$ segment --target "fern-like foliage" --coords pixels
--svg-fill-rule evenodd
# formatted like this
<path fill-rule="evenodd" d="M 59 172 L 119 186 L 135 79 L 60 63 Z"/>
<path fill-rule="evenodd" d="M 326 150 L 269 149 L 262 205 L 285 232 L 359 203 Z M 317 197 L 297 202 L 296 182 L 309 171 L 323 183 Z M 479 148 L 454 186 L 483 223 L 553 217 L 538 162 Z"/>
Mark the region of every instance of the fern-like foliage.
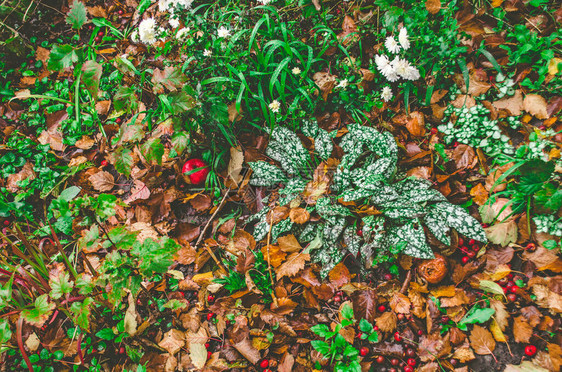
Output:
<path fill-rule="evenodd" d="M 314 261 L 321 265 L 323 277 L 349 252 L 362 258 L 366 267 L 370 266 L 375 255 L 404 253 L 418 258 L 433 258 L 433 252 L 427 241 L 424 226 L 442 243 L 450 245 L 450 228 L 454 229 L 461 234 L 482 242 L 486 242 L 486 236 L 480 224 L 461 207 L 449 203 L 439 191 L 431 188 L 430 181 L 414 178 L 397 179 L 398 147 L 391 133 L 380 133 L 376 129 L 356 124 L 350 124 L 339 145 L 345 153 L 340 160 L 331 158 L 335 133 L 329 133 L 311 122 L 304 125 L 303 134 L 313 140 L 315 150 L 310 154 L 295 133 L 286 128 L 277 127 L 272 133 L 266 154 L 279 163 L 279 167 L 263 161 L 250 163 L 253 173 L 250 183 L 256 186 L 270 186 L 284 185 L 279 191 L 279 198 L 274 202 L 266 199 L 264 208 L 251 218 L 257 221 L 254 232 L 256 240 L 264 239 L 270 231 L 273 243 L 284 233 L 293 233 L 301 243 L 308 244 L 306 249 Z M 274 206 L 304 207 L 314 218 L 301 225 L 296 224 L 288 217 L 270 227 L 267 215 Z"/>

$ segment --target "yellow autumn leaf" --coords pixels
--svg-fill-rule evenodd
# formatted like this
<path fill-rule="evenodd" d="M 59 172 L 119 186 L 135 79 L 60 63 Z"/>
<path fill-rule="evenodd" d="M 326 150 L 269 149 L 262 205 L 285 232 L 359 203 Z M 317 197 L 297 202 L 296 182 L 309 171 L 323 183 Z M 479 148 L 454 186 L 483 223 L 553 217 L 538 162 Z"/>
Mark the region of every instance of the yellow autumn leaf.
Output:
<path fill-rule="evenodd" d="M 490 330 L 495 340 L 499 342 L 507 342 L 507 340 L 504 334 L 495 319 L 493 319 L 491 324 L 490 326 Z"/>

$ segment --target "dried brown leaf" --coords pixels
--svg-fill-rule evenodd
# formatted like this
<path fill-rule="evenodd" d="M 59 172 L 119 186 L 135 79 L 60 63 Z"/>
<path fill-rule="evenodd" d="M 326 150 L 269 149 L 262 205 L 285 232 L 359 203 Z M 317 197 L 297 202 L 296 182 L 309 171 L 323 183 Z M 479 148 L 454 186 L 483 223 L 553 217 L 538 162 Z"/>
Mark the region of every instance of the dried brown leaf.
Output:
<path fill-rule="evenodd" d="M 495 348 L 496 343 L 491 333 L 487 330 L 479 325 L 475 325 L 469 337 L 470 338 L 471 346 L 477 354 L 481 355 L 485 355 L 492 354 Z"/>
<path fill-rule="evenodd" d="M 113 175 L 111 173 L 104 171 L 100 171 L 90 176 L 89 179 L 93 186 L 95 190 L 102 192 L 106 192 L 112 190 L 115 184 Z"/>

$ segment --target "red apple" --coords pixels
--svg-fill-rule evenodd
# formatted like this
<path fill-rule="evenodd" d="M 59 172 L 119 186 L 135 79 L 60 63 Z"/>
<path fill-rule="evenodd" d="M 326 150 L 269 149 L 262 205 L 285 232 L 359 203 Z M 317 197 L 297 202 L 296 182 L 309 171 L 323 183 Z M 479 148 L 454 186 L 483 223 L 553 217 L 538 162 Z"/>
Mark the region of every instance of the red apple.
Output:
<path fill-rule="evenodd" d="M 203 160 L 196 158 L 187 161 L 184 165 L 182 169 L 182 173 L 186 173 L 198 168 L 203 168 L 193 173 L 189 174 L 189 179 L 192 184 L 197 185 L 204 183 L 209 173 L 209 170 L 207 165 Z"/>

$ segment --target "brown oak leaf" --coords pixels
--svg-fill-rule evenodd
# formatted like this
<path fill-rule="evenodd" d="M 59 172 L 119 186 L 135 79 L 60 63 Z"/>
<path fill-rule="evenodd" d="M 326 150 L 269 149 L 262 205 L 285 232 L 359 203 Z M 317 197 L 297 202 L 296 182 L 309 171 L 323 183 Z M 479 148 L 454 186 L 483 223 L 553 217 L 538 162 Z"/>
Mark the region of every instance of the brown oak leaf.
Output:
<path fill-rule="evenodd" d="M 485 355 L 492 354 L 495 348 L 496 344 L 492 334 L 487 330 L 481 326 L 475 325 L 469 337 L 470 338 L 471 346 L 477 354 L 481 355 Z"/>
<path fill-rule="evenodd" d="M 299 271 L 303 269 L 306 261 L 310 261 L 310 255 L 305 253 L 299 253 L 295 252 L 290 255 L 285 262 L 278 267 L 276 271 L 277 279 L 279 279 L 285 276 L 289 276 L 290 277 L 296 275 Z"/>

